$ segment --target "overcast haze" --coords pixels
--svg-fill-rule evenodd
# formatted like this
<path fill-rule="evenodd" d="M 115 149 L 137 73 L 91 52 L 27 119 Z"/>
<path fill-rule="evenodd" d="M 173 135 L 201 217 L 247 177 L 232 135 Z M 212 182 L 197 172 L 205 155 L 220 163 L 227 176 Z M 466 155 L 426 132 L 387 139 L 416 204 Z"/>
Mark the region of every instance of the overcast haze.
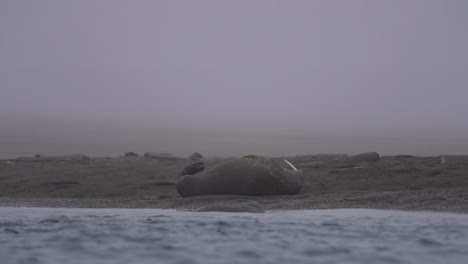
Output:
<path fill-rule="evenodd" d="M 96 155 L 114 155 L 129 151 L 171 152 L 182 156 L 196 150 L 211 155 L 236 155 L 254 153 L 275 155 L 308 153 L 377 151 L 383 154 L 411 154 L 426 155 L 468 153 L 468 1 L 433 0 L 305 1 L 129 1 L 2 0 L 0 7 L 0 158 L 20 155 L 81 153 Z"/>

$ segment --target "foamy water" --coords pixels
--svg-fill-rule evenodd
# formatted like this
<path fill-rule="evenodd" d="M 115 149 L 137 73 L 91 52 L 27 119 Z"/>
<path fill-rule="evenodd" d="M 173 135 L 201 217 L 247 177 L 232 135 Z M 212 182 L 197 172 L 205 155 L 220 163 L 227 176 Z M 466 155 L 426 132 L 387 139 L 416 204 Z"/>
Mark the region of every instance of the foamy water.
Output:
<path fill-rule="evenodd" d="M 265 214 L 225 213 L 200 213 L 153 209 L 57 209 L 35 208 L 0 208 L 0 251 L 1 263 L 206 263 L 468 263 L 468 215 L 433 213 L 419 213 L 358 209 L 291 211 L 269 212 Z"/>

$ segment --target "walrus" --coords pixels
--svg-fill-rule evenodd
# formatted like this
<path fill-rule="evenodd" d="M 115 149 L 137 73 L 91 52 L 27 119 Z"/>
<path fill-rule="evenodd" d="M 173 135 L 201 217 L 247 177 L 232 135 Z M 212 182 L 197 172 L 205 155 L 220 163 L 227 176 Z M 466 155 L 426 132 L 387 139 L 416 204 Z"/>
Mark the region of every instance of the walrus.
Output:
<path fill-rule="evenodd" d="M 186 175 L 181 175 L 176 184 L 176 191 L 183 197 L 207 195 L 251 195 L 255 196 L 264 195 L 291 195 L 299 193 L 302 185 L 302 172 L 296 169 L 292 164 L 285 160 L 280 160 L 251 155 L 240 158 L 230 159 L 215 167 L 204 170 L 204 166 L 197 163 L 194 167 L 193 163 L 188 165 L 189 169 L 185 168 L 181 174 L 186 173 Z M 196 171 L 202 168 L 202 170 Z"/>

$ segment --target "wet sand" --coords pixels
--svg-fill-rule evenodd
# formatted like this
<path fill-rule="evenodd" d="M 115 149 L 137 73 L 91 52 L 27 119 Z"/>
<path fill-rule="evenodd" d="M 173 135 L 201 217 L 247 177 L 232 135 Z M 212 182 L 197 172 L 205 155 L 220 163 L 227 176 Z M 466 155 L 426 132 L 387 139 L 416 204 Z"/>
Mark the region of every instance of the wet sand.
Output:
<path fill-rule="evenodd" d="M 468 213 L 468 156 L 446 156 L 446 163 L 441 163 L 441 157 L 415 157 L 406 155 L 382 157 L 379 161 L 354 161 L 326 155 L 306 155 L 286 158 L 304 172 L 304 184 L 300 194 L 287 196 L 228 196 L 220 195 L 183 198 L 178 195 L 175 189 L 175 178 L 186 162 L 179 160 L 157 160 L 140 157 L 94 158 L 82 161 L 68 160 L 51 161 L 47 160 L 35 162 L 29 161 L 0 160 L 0 206 L 98 208 L 157 208 L 196 209 L 203 206 L 221 202 L 231 204 L 254 201 L 259 203 L 267 210 L 351 208 L 368 208 Z M 223 159 L 207 159 L 207 167 L 219 164 Z"/>

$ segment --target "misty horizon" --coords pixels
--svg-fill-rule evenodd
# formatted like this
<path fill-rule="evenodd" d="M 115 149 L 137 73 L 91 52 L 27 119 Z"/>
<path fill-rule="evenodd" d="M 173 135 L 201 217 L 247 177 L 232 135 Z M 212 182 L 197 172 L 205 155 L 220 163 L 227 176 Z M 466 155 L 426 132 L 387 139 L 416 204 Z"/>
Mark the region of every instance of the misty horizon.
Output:
<path fill-rule="evenodd" d="M 129 150 L 141 154 L 148 152 L 170 153 L 180 156 L 186 156 L 193 152 L 197 151 L 212 157 L 240 156 L 250 154 L 273 156 L 312 154 L 335 154 L 339 153 L 354 154 L 370 151 L 377 151 L 383 155 L 409 154 L 413 155 L 430 156 L 449 154 L 466 154 L 466 138 L 458 137 L 442 138 L 435 136 L 422 137 L 417 135 L 402 137 L 395 135 L 382 133 L 376 134 L 353 133 L 348 135 L 324 131 L 286 130 L 278 128 L 265 131 L 259 126 L 251 126 L 247 129 L 237 129 L 233 126 L 218 126 L 210 123 L 197 126 L 189 123 L 159 122 L 150 123 L 130 121 L 92 123 L 63 121 L 59 122 L 41 120 L 39 125 L 34 122 L 18 122 L 3 131 L 5 140 L 0 140 L 2 147 L 0 158 L 14 158 L 20 156 L 32 156 L 36 154 L 51 155 L 85 154 L 95 156 L 120 156 Z"/>
<path fill-rule="evenodd" d="M 177 155 L 187 155 L 195 151 L 211 156 L 256 154 L 273 155 L 378 152 L 384 155 L 407 154 L 419 155 L 468 154 L 468 105 L 465 100 L 468 96 L 468 4 L 464 1 L 413 0 L 409 1 L 166 1 L 7 1 L 0 2 L 0 158 L 39 154 L 51 155 L 80 153 L 101 156 L 122 155 L 125 151 L 148 152 L 168 152 Z"/>

